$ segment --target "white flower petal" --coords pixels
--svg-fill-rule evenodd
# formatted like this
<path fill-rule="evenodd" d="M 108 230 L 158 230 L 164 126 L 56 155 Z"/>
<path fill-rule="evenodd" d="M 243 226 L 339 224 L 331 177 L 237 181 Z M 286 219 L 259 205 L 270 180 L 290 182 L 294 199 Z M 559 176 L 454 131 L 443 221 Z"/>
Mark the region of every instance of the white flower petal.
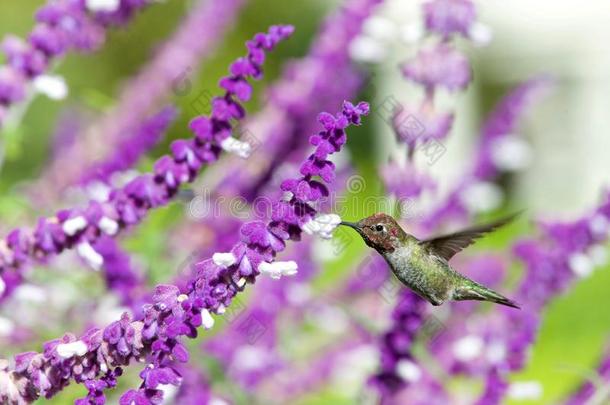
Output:
<path fill-rule="evenodd" d="M 424 32 L 420 24 L 407 24 L 399 28 L 399 36 L 402 41 L 408 44 L 413 44 L 417 42 L 423 38 Z"/>
<path fill-rule="evenodd" d="M 208 310 L 204 308 L 201 312 L 202 322 L 203 327 L 206 329 L 211 329 L 214 325 L 215 321 Z"/>
<path fill-rule="evenodd" d="M 33 81 L 33 85 L 36 90 L 41 93 L 54 100 L 62 100 L 67 96 L 68 92 L 68 88 L 64 80 L 61 76 L 49 75 L 38 75 Z"/>
<path fill-rule="evenodd" d="M 229 137 L 221 142 L 222 149 L 229 153 L 233 153 L 242 158 L 248 158 L 252 152 L 252 148 L 250 144 L 246 142 L 244 142 L 232 137 Z"/>
<path fill-rule="evenodd" d="M 362 28 L 363 32 L 372 37 L 379 40 L 384 40 L 386 41 L 394 39 L 397 35 L 398 29 L 395 22 L 387 18 L 381 16 L 373 15 L 365 20 Z"/>
<path fill-rule="evenodd" d="M 524 382 L 515 382 L 510 385 L 508 391 L 508 395 L 511 399 L 520 400 L 536 400 L 541 398 L 543 393 L 543 388 L 539 381 L 526 381 Z"/>
<path fill-rule="evenodd" d="M 489 211 L 499 206 L 503 198 L 503 192 L 498 186 L 490 182 L 478 182 L 469 185 L 460 192 L 460 200 L 470 212 L 476 213 Z"/>
<path fill-rule="evenodd" d="M 56 348 L 57 352 L 59 356 L 65 359 L 70 358 L 74 356 L 82 356 L 87 353 L 87 346 L 84 342 L 79 340 L 71 343 L 59 344 Z"/>
<path fill-rule="evenodd" d="M 276 261 L 271 263 L 267 262 L 262 262 L 258 268 L 260 272 L 264 274 L 268 274 L 271 278 L 275 279 L 279 279 L 283 276 L 289 276 L 293 275 L 297 273 L 298 266 L 295 261 Z"/>
<path fill-rule="evenodd" d="M 515 171 L 523 169 L 529 166 L 533 158 L 533 154 L 530 145 L 523 139 L 516 135 L 510 135 L 499 138 L 491 144 L 491 159 L 498 168 L 505 171 Z"/>
<path fill-rule="evenodd" d="M 593 262 L 590 257 L 583 253 L 575 253 L 570 256 L 568 260 L 568 264 L 573 273 L 580 277 L 587 277 L 593 272 L 594 266 Z"/>
<path fill-rule="evenodd" d="M 503 342 L 499 341 L 495 341 L 490 343 L 487 347 L 486 352 L 486 357 L 488 361 L 492 364 L 498 364 L 504 360 L 506 356 L 506 346 Z"/>
<path fill-rule="evenodd" d="M 491 29 L 488 25 L 480 23 L 481 22 L 476 22 L 470 26 L 468 33 L 469 37 L 476 45 L 481 46 L 485 46 L 489 44 L 493 38 L 493 33 Z"/>
<path fill-rule="evenodd" d="M 76 249 L 78 254 L 95 270 L 99 270 L 102 266 L 104 262 L 103 257 L 97 252 L 93 248 L 88 242 L 83 242 L 78 244 Z"/>
<path fill-rule="evenodd" d="M 413 383 L 417 381 L 421 378 L 421 371 L 418 365 L 411 361 L 402 359 L 404 360 L 400 360 L 396 366 L 396 371 L 398 375 L 406 381 Z"/>
<path fill-rule="evenodd" d="M 366 36 L 361 35 L 352 40 L 349 46 L 349 53 L 351 58 L 356 61 L 376 63 L 385 60 L 387 56 L 387 50 L 384 44 L 376 39 Z"/>
<path fill-rule="evenodd" d="M 69 236 L 73 236 L 80 231 L 86 228 L 87 224 L 88 226 L 86 219 L 82 216 L 78 216 L 76 217 L 70 218 L 63 222 L 62 227 L 65 234 Z"/>
<path fill-rule="evenodd" d="M 605 237 L 610 230 L 610 223 L 605 216 L 601 214 L 597 214 L 590 219 L 589 224 L 589 228 L 596 236 Z"/>
<path fill-rule="evenodd" d="M 11 319 L 3 317 L 0 316 L 0 337 L 6 337 L 10 335 L 13 331 L 15 327 L 14 323 Z"/>
<path fill-rule="evenodd" d="M 226 268 L 231 266 L 236 263 L 237 260 L 235 256 L 231 253 L 230 252 L 226 253 L 218 253 L 218 252 L 213 254 L 212 259 L 214 263 L 218 266 Z"/>
<path fill-rule="evenodd" d="M 98 223 L 98 227 L 105 233 L 109 235 L 115 235 L 118 231 L 119 227 L 118 222 L 115 221 L 105 216 L 100 219 Z"/>
<path fill-rule="evenodd" d="M 332 238 L 332 234 L 335 229 L 340 225 L 341 219 L 338 215 L 334 214 L 320 214 L 315 217 L 307 222 L 301 227 L 304 232 L 311 235 L 317 235 L 324 239 L 328 239 Z"/>
<path fill-rule="evenodd" d="M 482 352 L 484 347 L 484 343 L 483 339 L 479 336 L 475 335 L 469 335 L 460 339 L 453 344 L 453 352 L 455 356 L 458 360 L 465 361 L 469 361 L 474 359 L 478 357 Z"/>
<path fill-rule="evenodd" d="M 120 0 L 86 0 L 86 6 L 89 11 L 96 12 L 113 12 L 119 9 L 120 4 Z"/>

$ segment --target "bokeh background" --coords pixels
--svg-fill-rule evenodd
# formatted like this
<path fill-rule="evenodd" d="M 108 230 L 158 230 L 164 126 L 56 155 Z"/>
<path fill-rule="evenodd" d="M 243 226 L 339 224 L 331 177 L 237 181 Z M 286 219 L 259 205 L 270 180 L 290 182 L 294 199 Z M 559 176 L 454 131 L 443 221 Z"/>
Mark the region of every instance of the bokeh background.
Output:
<path fill-rule="evenodd" d="M 469 164 L 469 153 L 475 146 L 481 121 L 497 100 L 513 86 L 539 73 L 549 74 L 555 81 L 552 91 L 528 113 L 519 130 L 532 146 L 530 166 L 506 180 L 507 201 L 500 211 L 526 210 L 517 224 L 489 237 L 471 251 L 503 250 L 515 239 L 531 231 L 528 218 L 573 218 L 598 203 L 602 188 L 610 183 L 610 136 L 610 3 L 603 0 L 580 2 L 567 1 L 487 0 L 478 2 L 480 20 L 490 27 L 494 39 L 486 47 L 463 47 L 473 63 L 474 81 L 465 92 L 448 101 L 456 111 L 457 121 L 446 145 L 446 154 L 430 169 L 444 189 L 450 187 L 459 172 Z M 59 207 L 42 205 L 26 191 L 43 174 L 52 155 L 53 137 L 63 115 L 78 114 L 89 120 L 109 112 L 124 85 L 149 59 L 160 42 L 173 32 L 194 3 L 176 0 L 157 3 L 137 16 L 131 24 L 111 32 L 103 49 L 91 54 L 69 54 L 54 69 L 68 81 L 69 97 L 59 103 L 39 95 L 28 105 L 18 126 L 4 128 L 1 139 L 2 157 L 0 169 L 0 229 L 3 233 L 17 226 L 33 224 L 38 216 L 51 214 Z M 538 383 L 542 389 L 539 397 L 531 400 L 510 399 L 507 404 L 554 404 L 592 372 L 610 335 L 610 265 L 604 265 L 552 302 L 545 311 L 543 324 L 526 368 L 511 380 Z M 31 275 L 32 284 L 50 286 L 54 294 L 22 298 L 29 304 L 0 308 L 0 327 L 17 316 L 36 323 L 36 338 L 13 344 L 5 340 L 0 347 L 0 356 L 5 357 L 23 350 L 37 349 L 39 344 L 68 330 L 79 331 L 91 314 L 107 320 L 113 304 L 107 297 L 98 275 L 84 268 L 68 254 L 43 267 L 35 267 Z M 278 22 L 296 25 L 294 37 L 281 46 L 266 63 L 264 79 L 255 85 L 255 95 L 247 110 L 255 112 L 265 103 L 264 88 L 278 76 L 285 61 L 305 54 L 321 20 L 339 2 L 313 1 L 250 0 L 213 54 L 204 60 L 192 80 L 194 90 L 209 89 L 215 95 L 216 82 L 232 59 L 243 53 L 243 42 L 254 33 Z M 197 235 L 174 234 L 179 224 L 192 219 L 188 198 L 152 212 L 145 222 L 122 239 L 122 244 L 149 276 L 149 285 L 169 280 L 191 252 L 179 244 L 180 237 L 197 239 Z M 386 161 L 393 148 L 393 136 L 387 124 L 373 113 L 366 126 L 350 133 L 348 151 L 364 183 L 359 192 L 350 194 L 347 206 L 357 206 L 364 197 L 385 195 L 375 167 Z M 368 66 L 377 99 L 392 95 L 400 99 L 417 98 L 417 89 L 406 83 L 396 68 L 398 63 L 414 53 L 416 45 L 399 40 L 392 41 L 381 61 Z M 313 287 L 321 292 L 343 282 L 366 252 L 364 244 L 353 243 L 338 257 L 327 257 Z M 9 32 L 24 36 L 32 27 L 32 15 L 41 2 L 32 0 L 0 1 L 0 37 Z M 166 150 L 172 139 L 182 138 L 192 113 L 191 101 L 194 93 L 170 95 L 167 102 L 176 105 L 182 112 L 163 141 L 137 167 L 145 171 Z M 347 404 L 356 402 L 353 391 L 333 382 L 301 399 L 302 404 Z M 379 12 L 400 26 L 418 21 L 420 1 L 390 0 Z M 214 364 L 201 353 L 192 360 L 211 373 L 219 392 L 229 392 L 239 404 L 255 400 L 218 373 Z M 56 404 L 68 403 L 83 392 L 74 385 L 49 402 Z M 369 86 L 361 93 L 364 100 L 374 94 Z M 297 341 L 307 346 L 308 332 Z"/>

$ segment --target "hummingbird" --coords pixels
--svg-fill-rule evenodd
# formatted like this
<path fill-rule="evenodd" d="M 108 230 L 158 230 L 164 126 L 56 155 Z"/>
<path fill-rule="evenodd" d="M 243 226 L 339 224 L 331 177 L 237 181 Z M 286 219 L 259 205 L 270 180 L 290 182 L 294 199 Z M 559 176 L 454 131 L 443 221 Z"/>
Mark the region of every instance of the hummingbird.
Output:
<path fill-rule="evenodd" d="M 477 239 L 513 220 L 516 214 L 512 215 L 489 224 L 476 226 L 446 235 L 421 240 L 403 230 L 393 217 L 384 213 L 377 213 L 355 223 L 343 221 L 339 224 L 350 227 L 357 231 L 367 245 L 381 254 L 398 280 L 432 304 L 438 306 L 448 301 L 474 300 L 487 301 L 519 309 L 518 304 L 496 292 L 466 277 L 453 269 L 448 262 L 454 255 L 473 243 Z"/>

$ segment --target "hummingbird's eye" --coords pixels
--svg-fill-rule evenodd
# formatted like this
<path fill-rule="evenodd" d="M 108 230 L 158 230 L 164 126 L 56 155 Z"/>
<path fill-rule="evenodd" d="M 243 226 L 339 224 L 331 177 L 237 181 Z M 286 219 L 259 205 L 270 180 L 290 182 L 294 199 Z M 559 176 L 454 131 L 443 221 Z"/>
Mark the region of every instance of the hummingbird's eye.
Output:
<path fill-rule="evenodd" d="M 384 230 L 384 226 L 380 224 L 378 224 L 377 226 L 376 224 L 375 230 L 378 232 L 382 232 Z"/>

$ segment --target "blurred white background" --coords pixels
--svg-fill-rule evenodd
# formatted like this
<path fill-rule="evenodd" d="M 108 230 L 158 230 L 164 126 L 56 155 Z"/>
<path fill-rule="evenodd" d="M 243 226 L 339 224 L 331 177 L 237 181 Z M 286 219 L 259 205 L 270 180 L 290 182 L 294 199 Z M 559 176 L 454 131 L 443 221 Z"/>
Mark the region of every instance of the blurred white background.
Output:
<path fill-rule="evenodd" d="M 473 65 L 474 83 L 464 92 L 445 99 L 458 111 L 456 125 L 446 144 L 448 152 L 431 169 L 440 174 L 446 186 L 460 174 L 455 167 L 467 167 L 471 162 L 463 159 L 476 140 L 483 116 L 503 93 L 525 80 L 541 73 L 547 73 L 557 81 L 554 89 L 529 113 L 519 129 L 532 146 L 533 158 L 530 166 L 518 174 L 514 181 L 525 209 L 536 214 L 578 213 L 598 200 L 601 188 L 610 184 L 610 0 L 573 1 L 541 0 L 487 0 L 477 2 L 481 22 L 490 28 L 492 37 L 487 47 L 477 47 L 463 40 L 458 46 L 470 56 Z M 417 100 L 420 96 L 415 87 L 407 84 L 397 73 L 397 64 L 414 53 L 418 43 L 409 45 L 396 43 L 388 54 L 380 71 L 380 95 L 395 94 L 399 100 Z M 404 27 L 418 21 L 421 2 L 393 0 L 379 13 Z M 379 130 L 384 132 L 384 139 L 391 139 L 390 129 L 381 125 Z M 549 206 L 553 207 L 554 213 L 546 211 Z"/>

